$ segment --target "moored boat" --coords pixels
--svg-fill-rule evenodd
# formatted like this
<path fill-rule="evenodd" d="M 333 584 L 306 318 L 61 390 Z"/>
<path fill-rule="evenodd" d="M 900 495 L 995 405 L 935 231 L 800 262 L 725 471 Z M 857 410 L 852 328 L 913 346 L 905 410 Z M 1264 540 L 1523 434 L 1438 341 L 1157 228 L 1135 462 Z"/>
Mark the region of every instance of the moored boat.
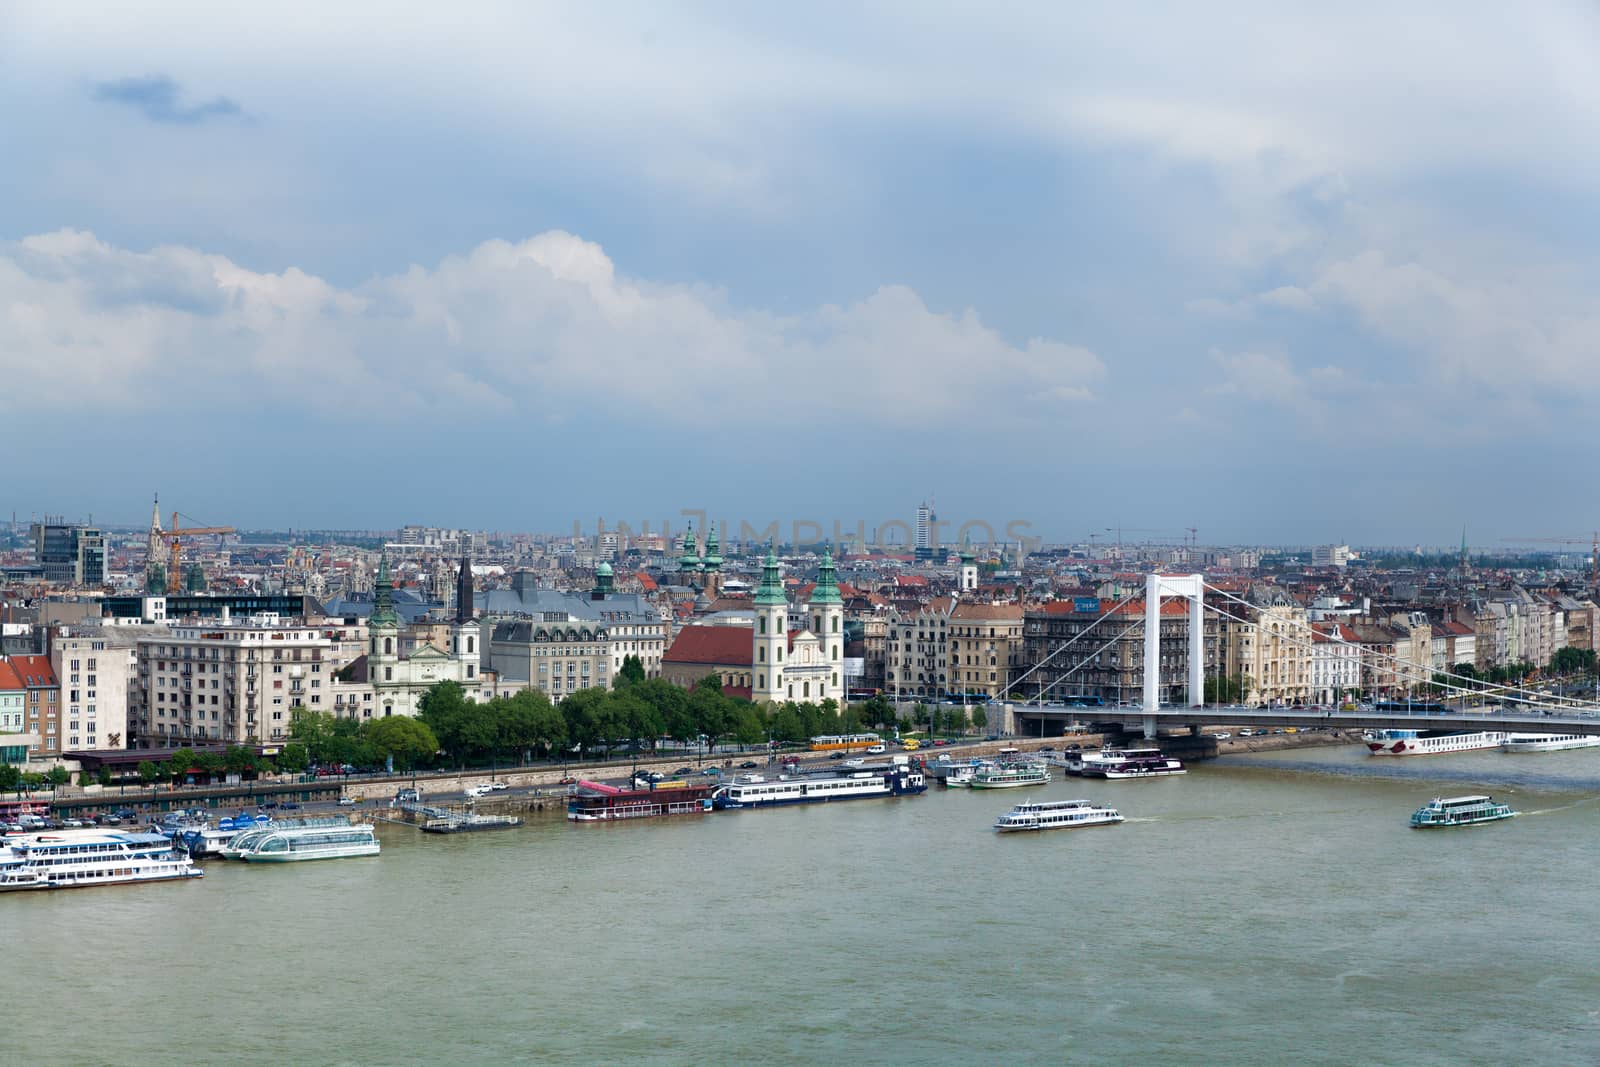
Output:
<path fill-rule="evenodd" d="M 1519 734 L 1518 733 L 1506 734 L 1501 746 L 1502 752 L 1515 753 L 1555 751 L 1600 747 L 1600 736 L 1585 735 Z"/>
<path fill-rule="evenodd" d="M 1414 828 L 1431 828 L 1469 825 L 1500 820 L 1513 817 L 1517 814 L 1509 805 L 1495 802 L 1492 797 L 1485 795 L 1467 795 L 1450 798 L 1436 797 L 1413 814 L 1409 824 Z"/>
<path fill-rule="evenodd" d="M 676 815 L 698 814 L 712 810 L 710 786 L 677 781 L 652 783 L 648 788 L 625 789 L 590 781 L 579 781 L 568 795 L 567 818 L 579 822 L 615 821 Z"/>
<path fill-rule="evenodd" d="M 1421 731 L 1390 729 L 1370 732 L 1362 736 L 1370 754 L 1376 756 L 1407 756 L 1441 754 L 1497 748 L 1503 743 L 1507 735 L 1503 732 L 1447 730 L 1427 730 Z"/>
<path fill-rule="evenodd" d="M 71 831 L 24 836 L 11 842 L 0 860 L 0 889 L 72 888 L 201 877 L 203 872 L 165 836 L 153 833 L 113 831 Z"/>
<path fill-rule="evenodd" d="M 291 862 L 376 855 L 381 851 L 371 823 L 353 824 L 344 818 L 330 817 L 285 821 L 239 834 L 221 850 L 222 855 L 251 862 Z"/>
<path fill-rule="evenodd" d="M 1116 809 L 1097 805 L 1087 799 L 1031 802 L 1017 804 L 1011 811 L 1001 815 L 994 826 L 1001 833 L 1084 827 L 1120 823 L 1125 819 Z"/>
<path fill-rule="evenodd" d="M 1140 778 L 1185 774 L 1186 770 L 1180 760 L 1164 755 L 1158 747 L 1144 746 L 1140 747 L 1107 747 L 1099 751 L 1080 754 L 1078 772 L 1084 776 L 1114 779 Z"/>
<path fill-rule="evenodd" d="M 738 809 L 911 795 L 924 792 L 927 788 L 925 775 L 897 756 L 897 762 L 889 767 L 859 770 L 846 773 L 824 773 L 793 776 L 781 774 L 776 780 L 757 775 L 741 776 L 733 782 L 716 789 L 711 798 L 717 810 Z"/>
<path fill-rule="evenodd" d="M 1043 765 L 1030 763 L 1017 763 L 979 768 L 972 776 L 970 787 L 974 789 L 992 789 L 1024 787 L 1049 784 L 1052 779 L 1048 771 Z"/>

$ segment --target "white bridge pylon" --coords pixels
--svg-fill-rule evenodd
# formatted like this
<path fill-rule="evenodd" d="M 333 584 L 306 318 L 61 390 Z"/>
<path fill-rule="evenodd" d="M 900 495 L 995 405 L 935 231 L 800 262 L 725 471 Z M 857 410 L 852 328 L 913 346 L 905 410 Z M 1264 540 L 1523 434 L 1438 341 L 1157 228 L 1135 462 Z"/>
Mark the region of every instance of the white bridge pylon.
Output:
<path fill-rule="evenodd" d="M 1164 596 L 1170 598 L 1184 597 L 1189 600 L 1188 704 L 1192 706 L 1204 704 L 1204 580 L 1201 574 L 1179 576 L 1151 574 L 1147 577 L 1143 685 L 1143 707 L 1148 714 L 1160 708 L 1161 601 Z M 1146 714 L 1143 725 L 1145 737 L 1156 737 L 1156 721 L 1154 715 Z"/>

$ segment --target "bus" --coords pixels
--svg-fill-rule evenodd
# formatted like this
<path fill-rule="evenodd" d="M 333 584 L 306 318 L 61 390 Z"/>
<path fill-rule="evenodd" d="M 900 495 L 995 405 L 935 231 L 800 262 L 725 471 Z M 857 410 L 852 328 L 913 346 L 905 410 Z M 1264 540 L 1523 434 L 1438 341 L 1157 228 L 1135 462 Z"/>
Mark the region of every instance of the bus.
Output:
<path fill-rule="evenodd" d="M 1372 707 L 1375 713 L 1387 713 L 1428 715 L 1452 713 L 1454 709 L 1435 701 L 1411 700 L 1376 701 Z"/>
<path fill-rule="evenodd" d="M 814 751 L 827 751 L 865 749 L 882 743 L 881 737 L 876 732 L 844 735 L 819 735 L 810 739 L 810 748 Z"/>

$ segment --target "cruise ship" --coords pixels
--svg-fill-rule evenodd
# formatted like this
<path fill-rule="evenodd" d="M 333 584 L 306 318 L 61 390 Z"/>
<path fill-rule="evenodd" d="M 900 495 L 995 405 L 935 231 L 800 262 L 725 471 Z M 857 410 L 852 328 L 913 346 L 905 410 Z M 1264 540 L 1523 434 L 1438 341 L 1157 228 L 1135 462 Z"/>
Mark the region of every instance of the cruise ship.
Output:
<path fill-rule="evenodd" d="M 195 878 L 204 874 L 186 853 L 174 848 L 172 842 L 161 834 L 117 831 L 69 831 L 25 836 L 11 841 L 0 852 L 0 890 L 73 888 Z"/>
<path fill-rule="evenodd" d="M 1507 735 L 1501 745 L 1502 752 L 1513 753 L 1555 751 L 1600 747 L 1600 736 L 1586 735 L 1520 734 L 1513 733 Z"/>
<path fill-rule="evenodd" d="M 1116 809 L 1097 805 L 1087 800 L 1075 800 L 1018 803 L 1011 811 L 1000 816 L 994 827 L 999 832 L 1021 832 L 1106 825 L 1123 822 L 1124 818 Z"/>
<path fill-rule="evenodd" d="M 1407 756 L 1440 754 L 1498 748 L 1508 738 L 1504 732 L 1479 731 L 1427 730 L 1423 731 L 1388 729 L 1369 732 L 1362 736 L 1371 756 Z"/>
<path fill-rule="evenodd" d="M 712 795 L 713 806 L 718 810 L 754 808 L 793 804 L 818 803 L 917 794 L 926 791 L 926 779 L 921 771 L 897 760 L 892 766 L 846 772 L 799 775 L 781 775 L 774 780 L 758 775 L 741 775 L 733 782 L 717 788 Z"/>
<path fill-rule="evenodd" d="M 344 818 L 330 817 L 277 822 L 272 825 L 242 832 L 221 849 L 221 855 L 251 862 L 291 862 L 377 855 L 381 849 L 370 823 L 353 824 Z"/>

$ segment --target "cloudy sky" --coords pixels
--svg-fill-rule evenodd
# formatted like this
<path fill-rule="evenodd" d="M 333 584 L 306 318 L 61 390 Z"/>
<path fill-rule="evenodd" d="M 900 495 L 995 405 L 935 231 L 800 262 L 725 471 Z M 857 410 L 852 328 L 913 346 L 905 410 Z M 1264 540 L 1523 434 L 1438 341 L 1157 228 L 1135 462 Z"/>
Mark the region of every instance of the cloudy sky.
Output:
<path fill-rule="evenodd" d="M 819 4 L 377 4 L 19 3 L 0 9 L 0 395 L 10 449 L 7 508 L 140 522 L 151 494 L 207 521 L 286 527 L 390 527 L 409 522 L 520 530 L 671 517 L 691 507 L 751 523 L 903 521 L 930 494 L 946 519 L 1026 522 L 1045 539 L 1166 537 L 1196 526 L 1201 541 L 1424 543 L 1575 534 L 1597 525 L 1590 418 L 1600 394 L 1600 310 L 1596 310 L 1600 15 L 1586 5 L 1346 5 L 1336 17 L 1267 5 Z"/>

